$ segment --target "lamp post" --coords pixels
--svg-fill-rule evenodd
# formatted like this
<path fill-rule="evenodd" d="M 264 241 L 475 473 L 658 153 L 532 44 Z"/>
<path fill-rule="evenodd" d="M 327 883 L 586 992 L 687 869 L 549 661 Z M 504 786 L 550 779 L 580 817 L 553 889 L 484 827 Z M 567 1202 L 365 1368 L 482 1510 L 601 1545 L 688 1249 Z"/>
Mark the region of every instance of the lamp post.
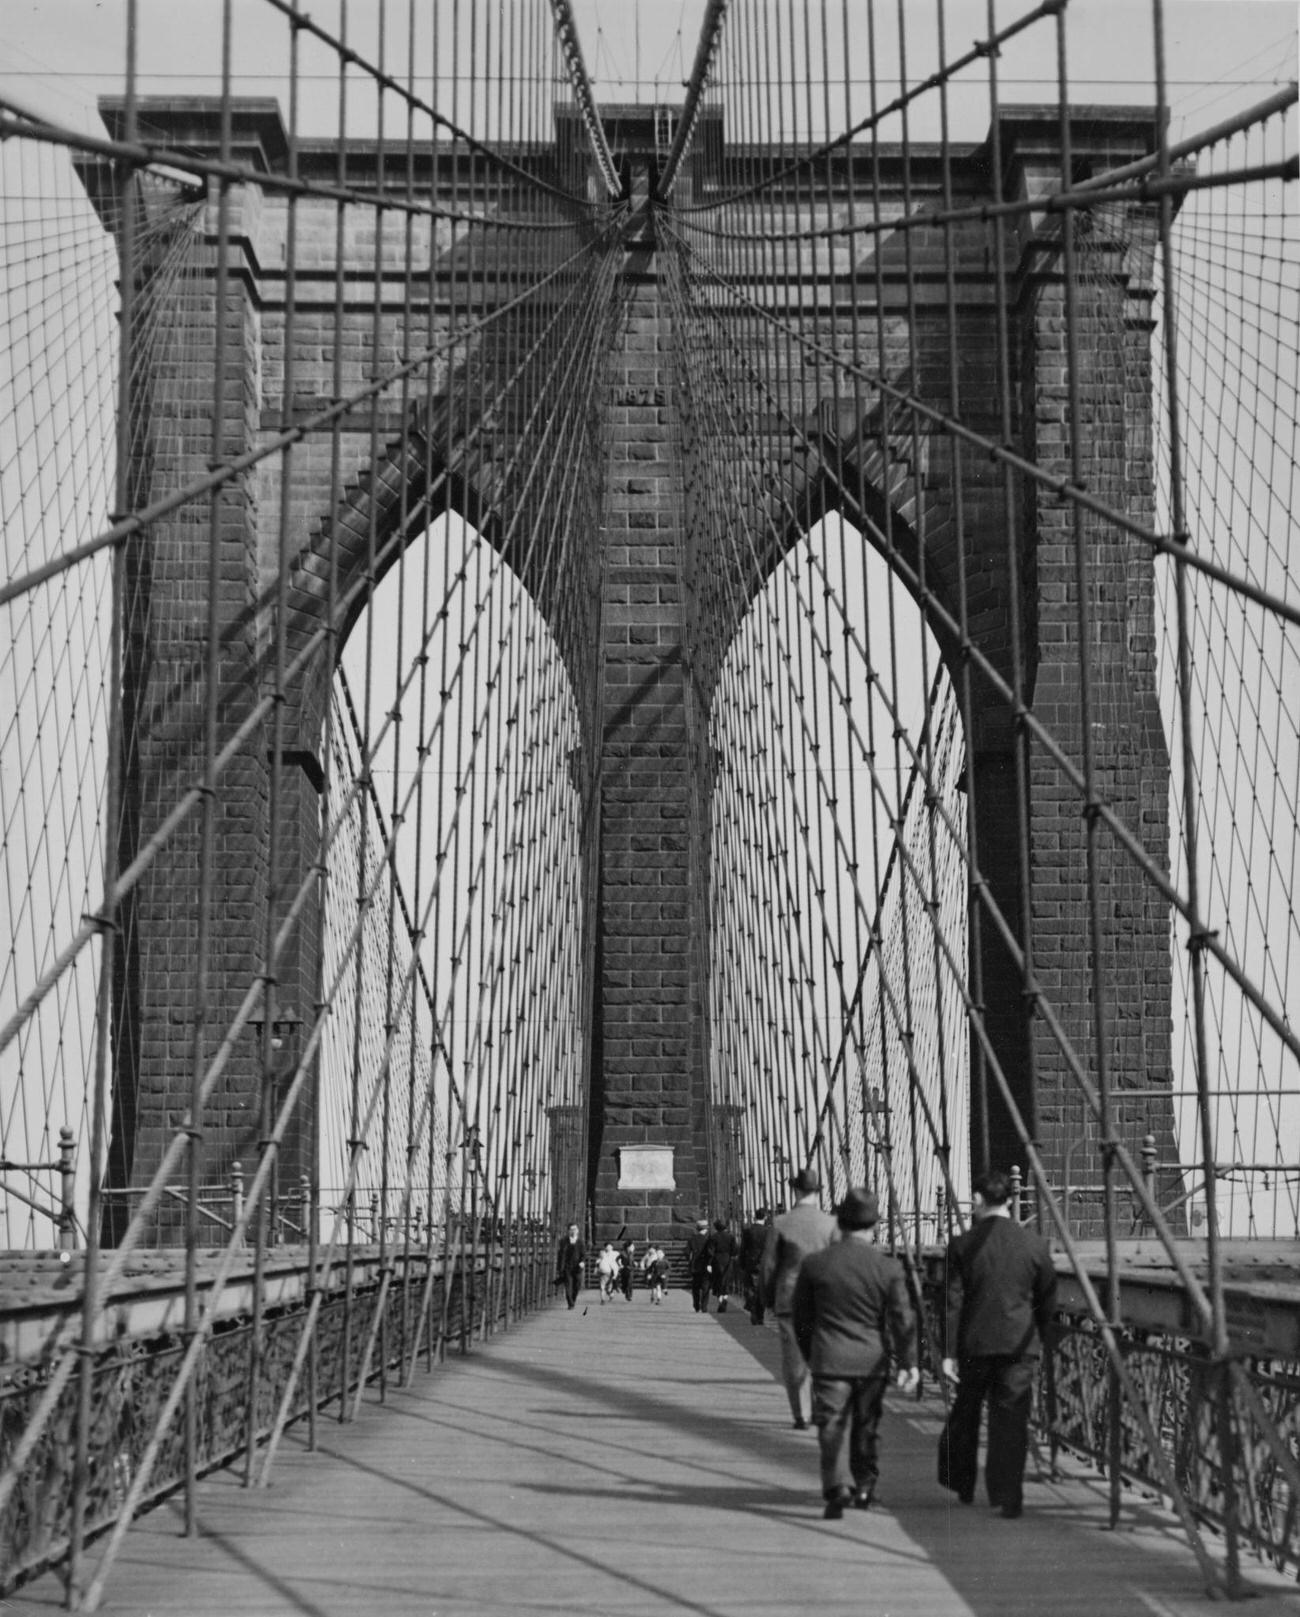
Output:
<path fill-rule="evenodd" d="M 478 1125 L 468 1125 L 465 1130 L 462 1145 L 465 1172 L 469 1175 L 469 1197 L 471 1242 L 477 1244 L 479 1215 L 478 1206 L 478 1189 L 481 1170 L 481 1155 L 482 1143 Z"/>
<path fill-rule="evenodd" d="M 270 1054 L 263 1080 L 268 1090 L 268 1103 L 262 1112 L 264 1137 L 258 1141 L 259 1151 L 269 1150 L 278 1117 L 282 1079 L 294 1072 L 301 1019 L 294 1014 L 285 1014 L 271 1022 Z M 276 1149 L 267 1192 L 267 1223 L 269 1244 L 279 1244 L 279 1216 L 280 1152 Z M 263 1047 L 264 1020 L 250 1019 L 249 1025 L 254 1034 L 258 1051 Z"/>
<path fill-rule="evenodd" d="M 892 1190 L 892 1163 L 889 1157 L 889 1114 L 888 1103 L 882 1089 L 871 1086 L 863 1095 L 864 1149 L 864 1163 L 872 1164 L 871 1148 L 885 1159 L 887 1190 Z M 891 1246 L 895 1238 L 895 1209 L 893 1194 L 886 1194 L 885 1199 L 887 1209 L 886 1236 Z M 879 1194 L 882 1188 L 879 1183 L 880 1171 L 877 1164 L 874 1183 L 868 1185 Z M 915 1200 L 919 1203 L 919 1187 L 913 1187 Z"/>

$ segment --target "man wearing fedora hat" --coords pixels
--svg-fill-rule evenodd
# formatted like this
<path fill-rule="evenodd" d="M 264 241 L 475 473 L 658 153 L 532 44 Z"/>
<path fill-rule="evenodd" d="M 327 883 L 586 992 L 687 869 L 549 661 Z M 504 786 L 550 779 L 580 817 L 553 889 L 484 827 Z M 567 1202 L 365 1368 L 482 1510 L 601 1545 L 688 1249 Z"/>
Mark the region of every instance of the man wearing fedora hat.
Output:
<path fill-rule="evenodd" d="M 794 1287 L 802 1263 L 808 1255 L 826 1248 L 836 1237 L 836 1221 L 819 1207 L 821 1182 L 816 1170 L 809 1165 L 788 1180 L 795 1199 L 792 1208 L 774 1220 L 768 1232 L 760 1272 L 761 1294 L 768 1308 L 775 1314 L 782 1355 L 782 1373 L 795 1428 L 804 1429 L 808 1423 L 805 1407 L 809 1370 L 794 1333 L 792 1318 Z"/>
<path fill-rule="evenodd" d="M 709 1222 L 707 1218 L 699 1218 L 685 1240 L 686 1265 L 690 1276 L 693 1307 L 695 1312 L 707 1312 L 707 1300 L 709 1295 L 711 1270 L 710 1253 Z"/>
<path fill-rule="evenodd" d="M 866 1510 L 872 1502 L 878 1476 L 878 1429 L 892 1353 L 899 1366 L 899 1386 L 912 1391 L 918 1382 L 914 1321 L 901 1265 L 876 1246 L 874 1232 L 878 1217 L 877 1196 L 865 1188 L 849 1189 L 836 1212 L 841 1240 L 806 1259 L 799 1271 L 793 1294 L 793 1324 L 799 1345 L 809 1364 L 813 1389 L 813 1424 L 818 1428 L 821 1479 L 826 1519 L 840 1519 L 847 1504 Z"/>

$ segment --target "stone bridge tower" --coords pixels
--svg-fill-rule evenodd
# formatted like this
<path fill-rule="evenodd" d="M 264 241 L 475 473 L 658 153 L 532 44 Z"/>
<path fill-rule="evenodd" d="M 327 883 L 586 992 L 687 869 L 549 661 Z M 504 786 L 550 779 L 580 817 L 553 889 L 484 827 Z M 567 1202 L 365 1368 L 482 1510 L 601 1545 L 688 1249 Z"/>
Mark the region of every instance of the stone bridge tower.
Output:
<path fill-rule="evenodd" d="M 709 783 L 699 735 L 725 646 L 691 643 L 702 600 L 723 588 L 714 557 L 685 565 L 696 469 L 682 433 L 675 346 L 687 338 L 669 313 L 670 248 L 656 236 L 652 199 L 669 111 L 607 108 L 610 145 L 621 157 L 633 215 L 619 247 L 607 325 L 602 504 L 584 514 L 600 600 L 601 658 L 591 658 L 591 623 L 553 625 L 576 686 L 598 677 L 603 733 L 588 739 L 600 813 L 589 821 L 586 866 L 595 885 L 588 1192 L 600 1238 L 625 1225 L 638 1241 L 720 1205 L 727 1120 L 710 1115 L 706 1006 Z M 965 540 L 971 638 L 1007 680 L 1014 660 L 1005 537 L 1014 517 L 1027 634 L 1019 670 L 1028 705 L 1077 759 L 1073 555 L 1068 510 L 1040 495 L 1010 513 L 1001 471 L 967 453 L 956 469 L 950 437 L 928 435 L 923 476 L 895 482 L 879 458 L 880 418 L 856 420 L 786 375 L 790 409 L 802 420 L 782 475 L 798 521 L 785 524 L 742 593 L 747 600 L 817 518 L 831 510 L 889 527 L 903 556 L 925 555 L 929 615 L 950 668 L 958 672 L 956 545 Z M 176 315 L 190 361 L 212 354 L 219 321 L 227 357 L 224 454 L 233 458 L 279 429 L 283 410 L 286 214 L 283 192 L 256 182 L 285 165 L 285 132 L 274 103 L 234 104 L 235 154 L 253 173 L 230 197 L 231 274 L 217 309 L 211 207 L 197 194 L 199 249 Z M 203 618 L 199 561 L 184 519 L 163 517 L 133 554 L 125 694 L 134 717 L 124 763 L 130 808 L 121 851 L 128 860 L 146 843 L 192 768 L 197 720 L 186 675 Z M 1150 219 L 1139 205 L 1096 216 L 1086 296 L 1093 324 L 1084 390 L 1089 484 L 1135 518 L 1153 522 L 1149 358 L 1152 288 Z M 183 1110 L 184 1012 L 168 968 L 190 939 L 192 920 L 173 870 L 195 856 L 182 840 L 138 889 L 117 982 L 120 1124 L 112 1146 L 111 1179 L 121 1188 L 146 1181 Z M 1152 562 L 1127 536 L 1091 522 L 1086 542 L 1104 583 L 1093 648 L 1100 786 L 1158 863 L 1166 862 L 1168 766 L 1157 703 Z M 1017 409 L 1012 453 L 1069 474 L 1060 239 L 1050 216 L 1028 213 L 1008 236 L 1007 283 Z M 1035 967 L 1078 1049 L 1090 1049 L 1087 901 L 1078 799 L 1038 749 L 1030 789 Z M 1112 1069 L 1118 1089 L 1170 1084 L 1170 972 L 1167 915 L 1125 856 L 1107 845 L 1104 883 L 1114 911 Z M 338 533 L 345 573 L 357 567 L 368 525 L 416 538 L 434 508 L 425 470 L 398 452 L 374 466 L 370 419 L 342 421 L 344 489 L 330 494 L 328 445 L 307 440 L 294 451 L 293 475 L 321 530 Z M 253 607 L 275 569 L 278 471 L 251 470 L 226 487 L 221 503 L 225 732 L 234 731 L 265 678 L 265 631 Z M 981 922 L 987 1033 L 1050 1167 L 1061 1168 L 1081 1124 L 1058 1048 L 1024 1002 L 1019 974 L 996 927 Z M 254 979 L 270 894 L 265 866 L 268 752 L 248 750 L 218 828 L 217 1020 Z M 981 873 L 1006 916 L 1022 913 L 1011 717 L 1004 703 L 984 700 L 968 740 L 967 788 L 978 813 Z M 298 357 L 292 413 L 309 418 L 336 389 L 326 345 L 336 254 L 333 205 L 298 206 Z M 914 319 L 922 370 L 904 384 L 946 414 L 946 319 L 937 231 L 908 255 L 886 240 L 879 267 L 888 324 Z M 157 495 L 209 459 L 212 381 L 161 364 L 140 390 L 155 426 L 136 476 Z M 959 352 L 963 407 L 980 430 L 998 436 L 995 280 L 985 231 L 967 225 L 960 238 Z M 317 664 L 301 680 L 284 723 L 290 880 L 318 858 L 321 724 L 331 670 Z M 370 335 L 374 238 L 346 240 L 345 390 L 398 351 L 394 327 Z M 1052 117 L 1011 112 L 1002 125 L 1003 194 L 1030 198 L 1060 175 Z M 1072 147 L 1079 177 L 1151 150 L 1151 116 L 1100 110 L 1077 118 Z M 233 1055 L 208 1146 L 215 1171 L 257 1138 L 257 1066 L 251 1050 Z M 316 998 L 321 919 L 302 914 L 276 993 L 285 1022 L 301 1025 Z M 216 150 L 216 102 L 152 102 L 147 117 L 174 148 Z M 446 436 L 441 502 L 458 504 L 492 543 L 505 488 L 457 486 L 453 438 Z M 955 159 L 952 179 L 965 206 L 991 198 L 988 144 Z M 321 577 L 306 566 L 291 581 L 295 633 L 308 636 L 324 608 Z M 706 195 L 724 131 L 705 128 L 682 194 Z M 994 1097 L 987 1122 L 991 1162 L 1019 1160 L 1006 1110 Z M 827 206 L 869 172 L 855 149 L 823 174 Z M 911 179 L 937 211 L 941 179 L 937 155 L 914 152 Z M 455 183 L 454 157 L 426 153 L 419 182 L 434 190 Z M 395 227 L 379 272 L 398 286 L 405 271 L 403 232 Z M 337 154 L 305 145 L 302 172 L 331 176 Z M 549 585 L 506 551 L 545 616 Z M 367 188 L 365 145 L 349 152 L 349 186 Z M 415 251 L 455 254 L 454 239 L 434 240 L 424 219 Z M 516 358 L 501 344 L 476 361 L 504 376 Z M 887 185 L 900 185 L 899 154 L 883 154 Z M 306 1135 L 286 1144 L 290 1172 L 306 1149 Z M 754 533 L 771 534 L 769 513 L 754 509 Z M 875 301 L 876 265 L 859 282 Z M 92 196 L 108 177 L 86 169 Z"/>

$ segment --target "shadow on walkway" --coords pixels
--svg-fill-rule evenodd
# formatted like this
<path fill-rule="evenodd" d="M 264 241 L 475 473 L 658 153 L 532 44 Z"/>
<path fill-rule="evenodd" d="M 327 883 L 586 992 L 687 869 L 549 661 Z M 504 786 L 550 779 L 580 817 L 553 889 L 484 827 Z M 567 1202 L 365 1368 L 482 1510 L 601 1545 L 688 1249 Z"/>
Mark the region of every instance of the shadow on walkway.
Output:
<path fill-rule="evenodd" d="M 1103 1487 L 1081 1476 L 1032 1482 L 1023 1520 L 1009 1524 L 979 1505 L 963 1508 L 933 1480 L 941 1406 L 890 1395 L 882 1437 L 882 1508 L 822 1520 L 815 1434 L 790 1429 L 774 1331 L 752 1326 L 743 1311 L 696 1316 L 680 1292 L 660 1309 L 633 1303 L 546 1312 L 441 1367 L 347 1426 L 321 1421 L 319 1452 L 309 1455 L 301 1432 L 288 1439 L 268 1491 L 244 1490 L 228 1472 L 206 1479 L 200 1491 L 201 1536 L 180 1538 L 178 1507 L 169 1504 L 135 1525 L 109 1584 L 104 1610 L 145 1617 L 514 1617 L 519 1614 L 607 1617 L 786 1617 L 806 1609 L 820 1617 L 1042 1617 L 1185 1617 L 1208 1610 L 1198 1566 L 1174 1524 L 1154 1507 L 1137 1512 L 1119 1533 L 1106 1532 Z M 57 1610 L 63 1592 L 51 1577 L 9 1600 L 5 1617 Z M 1251 1617 L 1298 1617 L 1287 1584 L 1251 1605 Z"/>

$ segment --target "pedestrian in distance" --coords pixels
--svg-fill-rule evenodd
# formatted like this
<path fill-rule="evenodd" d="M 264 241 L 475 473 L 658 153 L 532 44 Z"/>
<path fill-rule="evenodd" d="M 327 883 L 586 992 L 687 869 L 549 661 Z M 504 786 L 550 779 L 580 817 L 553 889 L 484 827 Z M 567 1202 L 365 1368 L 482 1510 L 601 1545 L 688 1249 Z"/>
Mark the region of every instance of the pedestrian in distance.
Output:
<path fill-rule="evenodd" d="M 972 1227 L 948 1243 L 945 1264 L 945 1310 L 942 1373 L 956 1391 L 939 1445 L 939 1481 L 967 1505 L 973 1502 L 977 1477 L 981 1415 L 985 1402 L 989 1406 L 985 1479 L 989 1503 L 1008 1519 L 1021 1517 L 1030 1412 L 1037 1367 L 1047 1337 L 1055 1300 L 1056 1276 L 1048 1242 L 1012 1218 L 1008 1175 L 994 1170 L 975 1180 Z"/>
<path fill-rule="evenodd" d="M 709 1243 L 709 1264 L 711 1289 L 719 1314 L 726 1312 L 735 1269 L 738 1245 L 736 1238 L 729 1229 L 725 1219 L 717 1219 Z"/>
<path fill-rule="evenodd" d="M 769 1224 L 769 1216 L 766 1207 L 759 1207 L 752 1221 L 742 1226 L 738 1262 L 744 1305 L 753 1324 L 762 1325 L 765 1311 L 760 1280 L 761 1262 Z"/>
<path fill-rule="evenodd" d="M 607 1242 L 599 1254 L 596 1267 L 600 1286 L 600 1301 L 602 1305 L 614 1296 L 618 1284 L 619 1268 L 619 1253 L 613 1242 Z"/>
<path fill-rule="evenodd" d="M 700 1218 L 686 1239 L 685 1248 L 686 1262 L 690 1278 L 693 1308 L 697 1312 L 706 1311 L 710 1285 L 711 1265 L 710 1259 L 711 1247 L 709 1224 L 707 1218 Z"/>
<path fill-rule="evenodd" d="M 642 1266 L 653 1304 L 660 1305 L 666 1292 L 668 1265 L 666 1256 L 663 1250 L 652 1243 L 648 1248 L 642 1260 Z"/>
<path fill-rule="evenodd" d="M 793 1207 L 773 1220 L 766 1239 L 760 1273 L 760 1282 L 765 1305 L 775 1313 L 781 1349 L 782 1376 L 796 1430 L 808 1426 L 808 1399 L 809 1370 L 795 1334 L 792 1317 L 794 1289 L 799 1269 L 805 1257 L 830 1245 L 838 1233 L 835 1219 L 820 1208 L 820 1177 L 813 1167 L 804 1167 L 788 1181 L 794 1197 Z"/>
<path fill-rule="evenodd" d="M 879 1425 L 892 1360 L 898 1364 L 898 1386 L 912 1392 L 918 1384 L 915 1323 L 901 1265 L 876 1245 L 877 1196 L 865 1188 L 849 1189 L 836 1213 L 840 1240 L 804 1258 L 795 1281 L 792 1310 L 794 1332 L 812 1377 L 812 1421 L 818 1432 L 821 1481 L 825 1519 L 840 1519 L 846 1506 L 868 1509 L 875 1497 L 879 1471 Z"/>
<path fill-rule="evenodd" d="M 563 1284 L 567 1305 L 571 1309 L 575 1307 L 578 1295 L 583 1286 L 586 1250 L 577 1222 L 571 1222 L 557 1248 L 555 1280 L 556 1286 Z"/>
<path fill-rule="evenodd" d="M 625 1239 L 619 1249 L 619 1270 L 618 1283 L 625 1300 L 631 1301 L 633 1293 L 636 1261 L 635 1256 L 635 1243 L 630 1239 Z"/>

